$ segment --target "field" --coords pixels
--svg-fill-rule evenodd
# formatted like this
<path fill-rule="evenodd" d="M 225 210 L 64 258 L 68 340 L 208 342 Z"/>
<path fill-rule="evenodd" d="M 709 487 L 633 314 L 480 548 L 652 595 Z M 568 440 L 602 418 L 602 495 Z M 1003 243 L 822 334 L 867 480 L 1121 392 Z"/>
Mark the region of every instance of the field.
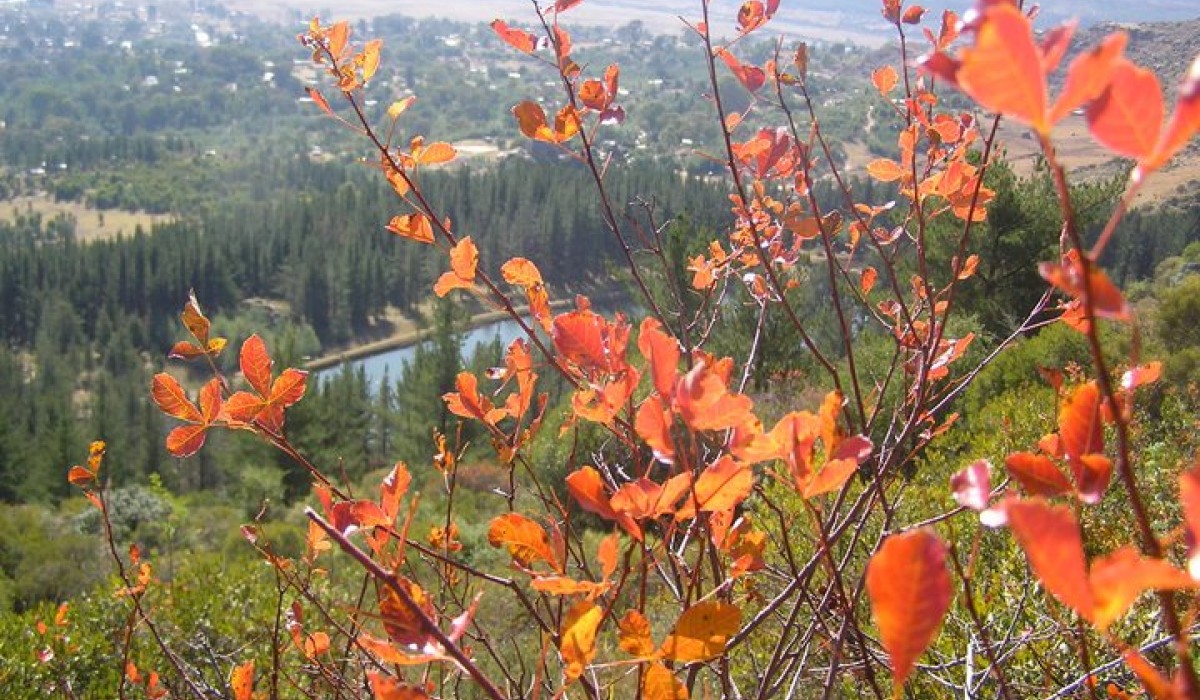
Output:
<path fill-rule="evenodd" d="M 84 241 L 110 240 L 122 235 L 131 235 L 138 225 L 148 231 L 152 225 L 171 220 L 169 216 L 119 210 L 99 210 L 77 202 L 56 202 L 49 194 L 28 195 L 0 201 L 0 221 L 11 222 L 21 215 L 40 214 L 45 221 L 61 214 L 73 217 L 76 223 L 76 233 L 79 240 Z"/>

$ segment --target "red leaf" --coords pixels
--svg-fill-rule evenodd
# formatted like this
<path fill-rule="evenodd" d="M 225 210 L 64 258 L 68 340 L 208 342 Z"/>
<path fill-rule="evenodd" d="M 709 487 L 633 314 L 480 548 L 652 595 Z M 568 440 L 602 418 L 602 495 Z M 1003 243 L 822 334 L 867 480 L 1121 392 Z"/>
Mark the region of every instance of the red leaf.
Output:
<path fill-rule="evenodd" d="M 269 356 L 264 341 L 255 333 L 244 341 L 240 354 L 240 366 L 243 377 L 259 395 L 265 399 L 270 396 L 273 361 Z"/>
<path fill-rule="evenodd" d="M 1006 509 L 1009 525 L 1025 553 L 1034 572 L 1046 590 L 1068 607 L 1074 610 L 1086 619 L 1092 619 L 1094 602 L 1090 583 L 1088 579 L 1079 528 L 1070 509 L 1065 506 L 1051 506 L 1039 499 L 1015 500 L 1007 504 Z"/>
<path fill-rule="evenodd" d="M 311 86 L 306 86 L 305 90 L 308 95 L 320 109 L 330 116 L 334 116 L 334 113 L 331 107 L 320 91 L 316 88 Z"/>
<path fill-rule="evenodd" d="M 1113 69 L 1127 42 L 1127 35 L 1123 32 L 1117 32 L 1106 37 L 1103 42 L 1090 50 L 1081 54 L 1072 61 L 1065 84 L 1051 111 L 1050 122 L 1054 123 L 1067 116 L 1070 112 L 1084 103 L 1095 99 L 1108 85 Z"/>
<path fill-rule="evenodd" d="M 554 7 L 555 12 L 563 12 L 568 10 L 581 4 L 583 0 L 556 0 Z"/>
<path fill-rule="evenodd" d="M 1132 546 L 1125 546 L 1108 555 L 1096 559 L 1091 569 L 1090 580 L 1095 602 L 1095 607 L 1091 621 L 1099 630 L 1104 630 L 1113 622 L 1123 617 L 1135 600 L 1144 592 L 1150 590 L 1176 590 L 1196 587 L 1196 583 L 1190 576 L 1162 559 L 1143 558 Z"/>
<path fill-rule="evenodd" d="M 1140 366 L 1134 367 L 1126 371 L 1122 376 L 1121 385 L 1126 391 L 1130 391 L 1139 387 L 1157 382 L 1161 375 L 1162 362 L 1158 361 L 1154 361 Z"/>
<path fill-rule="evenodd" d="M 1105 273 L 1093 262 L 1089 266 L 1087 290 L 1090 294 L 1094 313 L 1099 317 L 1120 320 L 1129 320 L 1130 311 L 1127 303 L 1120 291 Z M 1040 263 L 1039 268 L 1040 275 L 1054 286 L 1081 302 L 1084 294 L 1084 277 L 1077 251 L 1072 251 L 1064 258 L 1062 263 Z"/>
<path fill-rule="evenodd" d="M 174 428 L 168 435 L 166 441 L 166 448 L 173 456 L 185 458 L 194 454 L 204 445 L 208 426 L 201 424 L 190 424 Z"/>
<path fill-rule="evenodd" d="M 494 32 L 504 41 L 514 48 L 526 54 L 531 54 L 545 45 L 545 39 L 537 37 L 530 33 L 519 29 L 511 28 L 502 20 L 496 18 L 490 25 Z"/>
<path fill-rule="evenodd" d="M 306 384 L 308 375 L 308 371 L 287 368 L 273 382 L 269 399 L 271 404 L 286 408 L 298 402 L 304 395 L 306 391 Z"/>
<path fill-rule="evenodd" d="M 200 389 L 199 401 L 203 423 L 210 424 L 216 420 L 221 412 L 222 402 L 222 381 L 218 378 L 213 378 Z"/>
<path fill-rule="evenodd" d="M 877 69 L 872 73 L 872 82 L 878 91 L 885 96 L 894 89 L 898 81 L 898 75 L 896 71 L 892 66 L 888 65 Z"/>
<path fill-rule="evenodd" d="M 638 347 L 641 353 L 649 362 L 654 385 L 660 396 L 667 400 L 672 396 L 676 377 L 676 371 L 681 354 L 678 342 L 663 330 L 660 322 L 649 316 L 642 321 L 638 339 Z"/>
<path fill-rule="evenodd" d="M 1016 6 L 1005 3 L 991 5 L 983 13 L 977 32 L 974 46 L 963 50 L 960 66 L 956 74 L 959 87 L 985 108 L 1003 114 L 1032 127 L 1039 132 L 1047 133 L 1049 129 L 1046 119 L 1047 90 L 1040 51 L 1033 38 L 1031 22 Z"/>
<path fill-rule="evenodd" d="M 936 635 L 950 602 L 952 594 L 951 580 L 945 564 L 946 548 L 943 542 L 929 530 L 922 529 L 888 537 L 871 559 L 866 572 L 866 586 L 875 620 L 880 632 L 881 640 L 891 659 L 896 697 L 900 697 L 902 688 L 917 659 L 925 650 Z"/>
<path fill-rule="evenodd" d="M 1200 54 L 1194 60 L 1179 89 L 1178 97 L 1173 115 L 1151 157 L 1143 160 L 1134 174 L 1138 178 L 1160 167 L 1186 145 L 1200 129 Z"/>
<path fill-rule="evenodd" d="M 1045 456 L 1024 452 L 1016 452 L 1006 458 L 1005 465 L 1009 473 L 1029 495 L 1050 497 L 1068 493 L 1073 489 L 1071 483 L 1051 459 Z"/>
<path fill-rule="evenodd" d="M 669 464 L 674 462 L 674 445 L 670 430 L 672 421 L 671 413 L 665 408 L 659 396 L 651 396 L 644 401 L 638 410 L 635 419 L 635 430 L 653 451 L 656 459 Z"/>
<path fill-rule="evenodd" d="M 180 359 L 187 360 L 207 354 L 204 349 L 189 341 L 180 341 L 173 346 L 168 355 L 169 358 Z"/>
<path fill-rule="evenodd" d="M 1101 453 L 1104 447 L 1103 436 L 1103 427 L 1100 412 L 1101 400 L 1099 390 L 1095 382 L 1088 382 L 1078 387 L 1062 404 L 1058 419 L 1060 436 L 1068 459 L 1078 459 L 1086 455 Z"/>
<path fill-rule="evenodd" d="M 1111 79 L 1106 89 L 1087 109 L 1088 124 L 1094 138 L 1107 148 L 1119 154 L 1141 160 L 1150 160 L 1158 144 L 1165 110 L 1160 85 L 1154 73 L 1139 67 L 1126 59 L 1118 59 L 1113 67 Z"/>
<path fill-rule="evenodd" d="M 761 68 L 751 65 L 741 64 L 728 50 L 722 49 L 717 54 L 722 59 L 738 81 L 751 93 L 757 92 L 766 82 L 766 74 Z"/>
<path fill-rule="evenodd" d="M 156 405 L 166 414 L 180 420 L 199 423 L 203 421 L 203 417 L 200 411 L 187 397 L 186 393 L 174 377 L 166 373 L 159 373 L 154 376 L 152 381 L 151 396 Z"/>
<path fill-rule="evenodd" d="M 91 470 L 78 465 L 71 467 L 68 473 L 68 482 L 73 485 L 79 487 L 87 486 L 93 481 L 95 476 Z"/>

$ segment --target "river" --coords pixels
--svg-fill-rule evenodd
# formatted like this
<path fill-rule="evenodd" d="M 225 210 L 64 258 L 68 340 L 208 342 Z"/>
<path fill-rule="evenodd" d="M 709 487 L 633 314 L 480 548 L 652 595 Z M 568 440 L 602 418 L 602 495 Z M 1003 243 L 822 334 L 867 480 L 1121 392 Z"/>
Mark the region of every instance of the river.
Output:
<path fill-rule="evenodd" d="M 328 377 L 347 368 L 353 371 L 364 369 L 369 386 L 373 392 L 377 391 L 385 374 L 394 382 L 402 376 L 404 363 L 412 360 L 420 343 L 384 351 L 370 356 L 348 361 L 342 364 L 315 372 L 317 379 Z M 487 344 L 498 338 L 504 349 L 515 339 L 523 335 L 518 323 L 511 319 L 503 319 L 485 324 L 467 331 L 463 334 L 462 355 L 464 362 L 468 361 L 480 346 Z"/>

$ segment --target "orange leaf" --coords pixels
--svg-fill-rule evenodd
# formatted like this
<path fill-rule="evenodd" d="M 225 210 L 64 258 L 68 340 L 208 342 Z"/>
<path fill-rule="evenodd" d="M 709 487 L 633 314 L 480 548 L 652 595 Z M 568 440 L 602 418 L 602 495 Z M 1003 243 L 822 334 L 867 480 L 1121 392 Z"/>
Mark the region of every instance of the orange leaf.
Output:
<path fill-rule="evenodd" d="M 1139 178 L 1145 174 L 1158 168 L 1183 148 L 1200 129 L 1200 55 L 1198 55 L 1180 85 L 1175 109 L 1171 119 L 1163 133 L 1153 155 L 1140 164 L 1134 175 Z"/>
<path fill-rule="evenodd" d="M 517 257 L 509 260 L 502 265 L 501 274 L 506 282 L 517 286 L 528 287 L 543 284 L 543 278 L 535 264 L 525 258 Z"/>
<path fill-rule="evenodd" d="M 1129 320 L 1130 311 L 1127 303 L 1120 291 L 1105 273 L 1093 261 L 1089 266 L 1089 282 L 1086 287 L 1090 293 L 1094 313 L 1099 317 L 1120 320 Z M 1071 251 L 1060 263 L 1039 263 L 1039 274 L 1051 284 L 1075 299 L 1082 301 L 1084 290 L 1084 277 L 1077 251 Z"/>
<path fill-rule="evenodd" d="M 527 100 L 513 107 L 512 112 L 516 118 L 521 131 L 527 138 L 542 140 L 553 140 L 553 134 L 549 128 L 544 110 L 535 102 Z"/>
<path fill-rule="evenodd" d="M 651 396 L 639 406 L 635 419 L 635 430 L 653 451 L 655 458 L 665 463 L 674 463 L 674 444 L 671 434 L 672 421 L 670 412 L 666 409 L 658 396 Z"/>
<path fill-rule="evenodd" d="M 1008 472 L 1021 486 L 1027 494 L 1034 496 L 1055 496 L 1071 492 L 1072 486 L 1068 479 L 1049 457 L 1025 452 L 1018 452 L 1009 455 L 1006 459 L 1005 464 Z"/>
<path fill-rule="evenodd" d="M 582 3 L 583 0 L 556 0 L 554 7 L 554 12 L 564 12 Z"/>
<path fill-rule="evenodd" d="M 304 395 L 306 391 L 308 371 L 287 368 L 272 383 L 269 399 L 269 403 L 282 407 L 288 407 L 299 401 Z"/>
<path fill-rule="evenodd" d="M 1113 469 L 1111 461 L 1102 454 L 1089 454 L 1069 462 L 1076 480 L 1076 486 L 1081 502 L 1093 504 L 1100 502 L 1110 482 Z"/>
<path fill-rule="evenodd" d="M 362 57 L 362 65 L 361 69 L 363 82 L 367 82 L 375 75 L 380 63 L 380 51 L 382 44 L 382 39 L 374 39 L 367 42 L 363 48 Z"/>
<path fill-rule="evenodd" d="M 493 519 L 489 525 L 488 536 L 489 543 L 494 547 L 505 547 L 514 560 L 523 566 L 528 566 L 539 561 L 544 561 L 556 570 L 560 570 L 548 535 L 543 527 L 527 517 L 514 513 L 507 513 Z"/>
<path fill-rule="evenodd" d="M 898 180 L 904 177 L 908 173 L 896 162 L 889 159 L 877 159 L 868 164 L 867 169 L 870 176 L 883 182 L 890 182 Z"/>
<path fill-rule="evenodd" d="M 709 368 L 707 361 L 701 360 L 677 382 L 675 393 L 675 406 L 686 423 L 694 430 L 721 430 L 737 426 L 751 418 L 752 400 L 745 395 L 729 393 L 726 387 L 727 378 L 713 368 Z"/>
<path fill-rule="evenodd" d="M 328 652 L 330 645 L 330 639 L 327 633 L 318 631 L 306 637 L 304 641 L 303 652 L 306 658 L 313 659 Z"/>
<path fill-rule="evenodd" d="M 374 700 L 426 700 L 430 697 L 422 689 L 402 683 L 396 679 L 378 672 L 372 671 L 367 674 Z"/>
<path fill-rule="evenodd" d="M 653 658 L 655 654 L 655 648 L 651 636 L 651 627 L 649 622 L 639 611 L 630 609 L 618 623 L 619 635 L 619 648 L 632 656 L 639 658 Z"/>
<path fill-rule="evenodd" d="M 658 320 L 648 316 L 643 321 L 640 328 L 638 340 L 638 349 L 649 363 L 655 388 L 665 400 L 669 400 L 673 392 L 676 376 L 676 372 L 681 353 L 678 342 L 664 331 L 661 324 Z"/>
<path fill-rule="evenodd" d="M 413 153 L 413 157 L 419 165 L 441 164 L 452 161 L 457 155 L 456 149 L 448 143 L 444 142 L 435 142 L 421 149 L 419 153 Z"/>
<path fill-rule="evenodd" d="M 426 623 L 414 608 L 407 603 L 396 591 L 389 587 L 380 591 L 379 611 L 384 628 L 391 640 L 399 645 L 423 647 L 431 640 Z M 433 616 L 433 605 L 427 593 L 419 584 L 399 576 L 398 582 L 418 609 L 429 619 Z"/>
<path fill-rule="evenodd" d="M 579 505 L 586 510 L 609 520 L 615 520 L 616 514 L 611 506 L 599 473 L 593 467 L 587 466 L 581 468 L 570 474 L 565 479 L 568 490 Z"/>
<path fill-rule="evenodd" d="M 642 700 L 687 700 L 689 696 L 686 686 L 661 662 L 656 662 L 647 667 L 643 675 L 641 692 L 639 696 Z"/>
<path fill-rule="evenodd" d="M 870 293 L 876 283 L 878 274 L 874 267 L 866 267 L 861 271 L 860 284 L 861 292 L 865 295 Z"/>
<path fill-rule="evenodd" d="M 1034 41 L 1031 22 L 1014 4 L 1000 3 L 989 6 L 984 12 L 977 32 L 974 46 L 963 50 L 957 80 L 960 88 L 987 109 L 1003 114 L 1045 133 L 1049 130 L 1046 120 L 1047 90 L 1040 51 Z"/>
<path fill-rule="evenodd" d="M 826 462 L 818 472 L 810 477 L 809 481 L 803 486 L 802 492 L 803 498 L 810 499 L 839 490 L 845 485 L 858 469 L 859 463 L 852 459 L 835 459 Z"/>
<path fill-rule="evenodd" d="M 722 59 L 738 81 L 751 93 L 757 92 L 766 82 L 766 74 L 761 68 L 751 65 L 742 64 L 727 49 L 720 49 L 717 55 Z"/>
<path fill-rule="evenodd" d="M 1116 32 L 1106 37 L 1100 44 L 1088 51 L 1081 54 L 1072 61 L 1065 84 L 1051 111 L 1050 122 L 1056 123 L 1082 104 L 1095 99 L 1108 85 L 1116 61 L 1121 55 L 1127 42 L 1127 35 L 1123 32 Z"/>
<path fill-rule="evenodd" d="M 892 66 L 888 65 L 876 69 L 872 74 L 872 81 L 874 85 L 881 94 L 885 96 L 894 89 L 898 81 L 898 75 L 896 71 Z"/>
<path fill-rule="evenodd" d="M 1123 617 L 1135 600 L 1143 593 L 1149 590 L 1175 590 L 1195 587 L 1196 583 L 1190 576 L 1162 559 L 1143 558 L 1133 546 L 1125 546 L 1108 555 L 1096 559 L 1092 566 L 1090 579 L 1095 605 L 1091 621 L 1099 630 L 1104 630 L 1113 622 Z"/>
<path fill-rule="evenodd" d="M 545 40 L 525 31 L 509 27 L 504 21 L 496 18 L 490 25 L 494 32 L 503 40 L 511 46 L 524 53 L 531 54 L 544 46 Z"/>
<path fill-rule="evenodd" d="M 601 567 L 601 572 L 602 578 L 607 579 L 613 575 L 617 568 L 619 551 L 620 537 L 615 531 L 601 540 L 597 552 L 597 560 Z"/>
<path fill-rule="evenodd" d="M 693 491 L 697 510 L 709 512 L 731 510 L 742 503 L 753 492 L 754 480 L 753 470 L 747 465 L 739 463 L 726 454 L 715 463 L 707 467 L 696 480 Z"/>
<path fill-rule="evenodd" d="M 1141 366 L 1134 367 L 1126 371 L 1122 376 L 1121 385 L 1125 390 L 1130 391 L 1144 385 L 1151 384 L 1157 382 L 1161 375 L 1162 363 L 1159 361 L 1153 361 Z"/>
<path fill-rule="evenodd" d="M 1051 506 L 1040 499 L 1027 500 L 1015 500 L 1007 504 L 1006 511 L 1010 528 L 1024 551 L 1034 572 L 1046 590 L 1061 602 L 1087 619 L 1092 619 L 1094 603 L 1091 587 L 1087 575 L 1080 533 L 1074 516 L 1067 506 Z"/>
<path fill-rule="evenodd" d="M 463 280 L 474 282 L 478 260 L 478 251 L 470 236 L 466 236 L 458 241 L 450 252 L 451 267 L 455 274 Z"/>
<path fill-rule="evenodd" d="M 606 109 L 611 100 L 606 90 L 604 83 L 599 80 L 593 79 L 589 79 L 584 82 L 579 89 L 578 95 L 581 102 L 588 108 L 599 111 Z"/>
<path fill-rule="evenodd" d="M 597 583 L 589 581 L 577 581 L 564 576 L 553 575 L 549 576 L 534 576 L 531 581 L 531 587 L 538 591 L 552 595 L 565 596 L 583 594 L 587 595 L 589 600 L 593 600 L 608 589 L 612 585 L 608 583 Z"/>
<path fill-rule="evenodd" d="M 329 27 L 326 35 L 327 41 L 327 47 L 330 53 L 336 58 L 340 58 L 345 51 L 347 46 L 350 30 L 348 21 L 340 21 Z"/>
<path fill-rule="evenodd" d="M 1058 415 L 1059 431 L 1067 459 L 1078 459 L 1086 455 L 1101 453 L 1104 447 L 1100 392 L 1094 381 L 1079 386 L 1063 402 Z"/>
<path fill-rule="evenodd" d="M 556 114 L 552 141 L 557 142 L 564 142 L 570 140 L 579 132 L 581 125 L 577 110 L 572 105 L 566 105 Z"/>
<path fill-rule="evenodd" d="M 748 0 L 742 4 L 739 10 L 737 20 L 739 32 L 743 34 L 750 32 L 762 25 L 768 20 L 766 9 L 760 0 Z"/>
<path fill-rule="evenodd" d="M 95 476 L 91 470 L 78 465 L 71 467 L 68 473 L 68 482 L 74 486 L 81 487 L 88 485 L 92 482 Z"/>
<path fill-rule="evenodd" d="M 254 673 L 255 665 L 252 659 L 233 669 L 231 676 L 230 683 L 231 689 L 235 700 L 251 700 L 254 681 Z"/>
<path fill-rule="evenodd" d="M 199 423 L 203 421 L 203 417 L 200 411 L 187 397 L 185 392 L 174 377 L 166 373 L 160 373 L 153 376 L 151 396 L 156 405 L 166 414 L 180 420 Z"/>
<path fill-rule="evenodd" d="M 596 653 L 595 645 L 597 629 L 604 616 L 604 610 L 587 600 L 579 602 L 569 611 L 562 624 L 560 649 L 564 662 L 564 672 L 569 682 L 579 678 Z"/>
<path fill-rule="evenodd" d="M 612 508 L 616 511 L 623 513 L 636 520 L 655 518 L 674 511 L 675 505 L 691 486 L 691 472 L 684 472 L 668 479 L 662 486 L 645 477 L 623 485 L 613 496 L 610 502 Z"/>
<path fill-rule="evenodd" d="M 880 632 L 881 640 L 891 659 L 896 697 L 901 697 L 901 689 L 917 658 L 923 653 L 937 633 L 952 597 L 951 579 L 945 565 L 946 546 L 931 530 L 920 529 L 902 534 L 889 536 L 871 559 L 866 572 L 866 586 L 875 620 Z"/>
<path fill-rule="evenodd" d="M 664 642 L 660 652 L 664 658 L 681 663 L 707 660 L 723 655 L 727 640 L 740 629 L 741 615 L 740 608 L 733 604 L 710 600 L 698 603 L 686 609 L 677 622 L 674 629 Z"/>
<path fill-rule="evenodd" d="M 386 227 L 387 230 L 397 235 L 422 243 L 430 244 L 434 241 L 433 230 L 428 217 L 421 213 L 416 213 L 407 215 L 400 215 L 393 217 Z"/>
<path fill-rule="evenodd" d="M 331 107 L 320 91 L 316 88 L 311 86 L 306 86 L 305 90 L 308 95 L 319 108 L 327 114 L 334 117 L 334 113 Z"/>
<path fill-rule="evenodd" d="M 1138 159 L 1150 159 L 1158 144 L 1165 110 L 1159 81 L 1153 72 L 1139 67 L 1122 57 L 1116 61 L 1107 87 L 1087 109 L 1087 119 L 1091 133 L 1098 142 L 1118 154 Z"/>
<path fill-rule="evenodd" d="M 181 314 L 181 320 L 186 328 L 201 345 L 208 345 L 210 330 L 211 326 L 209 321 L 200 310 L 194 291 L 189 293 L 189 299 L 185 304 L 184 310 Z"/>
<path fill-rule="evenodd" d="M 259 395 L 265 399 L 270 395 L 273 362 L 269 355 L 264 342 L 256 333 L 245 340 L 242 346 L 239 357 L 241 371 L 244 378 Z"/>

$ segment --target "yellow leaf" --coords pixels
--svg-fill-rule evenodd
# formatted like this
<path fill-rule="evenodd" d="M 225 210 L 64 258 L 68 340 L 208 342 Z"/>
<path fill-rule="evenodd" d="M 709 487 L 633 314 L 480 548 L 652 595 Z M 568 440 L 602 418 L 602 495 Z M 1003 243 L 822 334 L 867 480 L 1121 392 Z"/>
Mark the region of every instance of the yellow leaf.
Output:
<path fill-rule="evenodd" d="M 579 678 L 596 653 L 595 645 L 596 631 L 603 617 L 603 609 L 586 600 L 575 605 L 565 618 L 562 626 L 560 650 L 564 661 L 564 671 L 569 683 Z"/>
<path fill-rule="evenodd" d="M 640 696 L 644 700 L 688 700 L 688 692 L 683 683 L 669 670 L 660 662 L 656 662 L 647 668 L 643 677 L 643 685 Z"/>
<path fill-rule="evenodd" d="M 655 656 L 655 650 L 651 634 L 650 622 L 639 611 L 630 609 L 618 623 L 619 633 L 619 648 L 633 656 L 640 658 L 651 658 Z"/>
<path fill-rule="evenodd" d="M 692 606 L 683 613 L 677 622 L 674 630 L 664 642 L 661 652 L 665 658 L 678 662 L 702 661 L 718 657 L 723 653 L 727 640 L 739 629 L 741 614 L 739 606 L 715 601 L 705 601 Z"/>

